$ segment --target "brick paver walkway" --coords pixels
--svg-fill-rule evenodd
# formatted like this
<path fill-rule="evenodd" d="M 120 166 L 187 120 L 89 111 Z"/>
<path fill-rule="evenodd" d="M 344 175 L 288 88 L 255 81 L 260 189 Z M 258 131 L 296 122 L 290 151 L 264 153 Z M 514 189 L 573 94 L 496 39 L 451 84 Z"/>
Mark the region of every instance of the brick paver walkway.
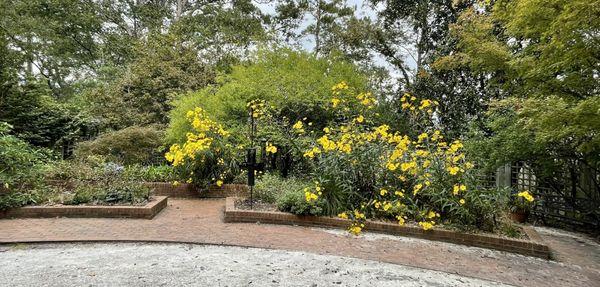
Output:
<path fill-rule="evenodd" d="M 600 286 L 600 251 L 598 245 L 588 244 L 575 257 L 567 253 L 577 250 L 582 241 L 563 239 L 552 233 L 541 233 L 554 249 L 556 245 L 558 262 L 475 248 L 471 248 L 445 243 L 381 235 L 354 237 L 343 233 L 313 228 L 257 224 L 227 223 L 222 222 L 224 200 L 191 200 L 169 199 L 169 206 L 152 220 L 136 219 L 89 219 L 63 218 L 41 219 L 0 219 L 0 243 L 74 241 L 143 241 L 182 242 L 270 248 L 354 257 L 425 268 L 501 282 L 521 286 Z"/>

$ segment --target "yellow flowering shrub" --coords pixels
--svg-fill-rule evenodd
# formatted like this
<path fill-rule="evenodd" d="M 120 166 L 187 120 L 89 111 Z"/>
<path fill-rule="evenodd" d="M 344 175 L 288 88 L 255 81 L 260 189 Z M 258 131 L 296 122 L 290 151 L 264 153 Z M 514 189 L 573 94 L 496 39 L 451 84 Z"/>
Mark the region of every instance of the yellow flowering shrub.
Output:
<path fill-rule="evenodd" d="M 353 234 L 361 233 L 366 218 L 385 218 L 404 224 L 408 221 L 414 222 L 427 231 L 440 222 L 450 222 L 454 224 L 477 225 L 478 212 L 474 212 L 480 205 L 481 192 L 471 185 L 473 164 L 467 161 L 460 140 L 447 140 L 440 131 L 433 128 L 432 118 L 439 103 L 426 99 L 421 99 L 407 93 L 401 98 L 402 107 L 415 125 L 423 128 L 415 137 L 393 131 L 387 124 L 375 125 L 377 99 L 370 93 L 356 92 L 343 81 L 332 88 L 331 109 L 337 112 L 339 120 L 323 129 L 323 133 L 304 149 L 304 158 L 313 164 L 313 179 L 319 182 L 318 195 L 313 191 L 306 191 L 306 202 L 313 202 L 317 197 L 326 201 L 325 213 L 353 220 L 349 230 Z M 305 125 L 300 120 L 293 128 L 298 130 Z M 495 201 L 495 197 L 487 201 Z"/>
<path fill-rule="evenodd" d="M 229 138 L 230 134 L 218 123 L 212 120 L 202 108 L 198 107 L 193 110 L 188 111 L 186 115 L 194 130 L 186 135 L 187 141 L 181 145 L 177 144 L 172 145 L 169 150 L 165 155 L 166 160 L 170 162 L 179 172 L 185 178 L 187 183 L 193 183 L 205 186 L 209 184 L 214 184 L 221 186 L 225 180 L 232 176 L 231 162 L 235 159 L 234 147 L 229 142 Z"/>

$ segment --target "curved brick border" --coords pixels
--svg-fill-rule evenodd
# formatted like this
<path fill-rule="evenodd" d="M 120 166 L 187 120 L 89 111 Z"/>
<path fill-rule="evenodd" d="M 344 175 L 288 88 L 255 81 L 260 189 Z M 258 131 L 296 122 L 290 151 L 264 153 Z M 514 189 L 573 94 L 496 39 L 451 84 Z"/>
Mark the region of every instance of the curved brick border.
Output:
<path fill-rule="evenodd" d="M 492 249 L 547 259 L 551 258 L 551 252 L 549 248 L 533 228 L 527 226 L 523 227 L 530 240 L 512 239 L 490 235 L 472 234 L 463 233 L 447 230 L 434 229 L 426 231 L 418 227 L 406 226 L 391 223 L 374 221 L 367 221 L 366 226 L 366 230 L 382 233 L 427 239 L 465 245 Z M 280 212 L 248 210 L 235 209 L 235 197 L 228 197 L 226 200 L 224 222 L 256 222 L 277 224 L 328 227 L 347 228 L 350 224 L 349 220 L 331 217 L 299 216 L 288 213 Z"/>
<path fill-rule="evenodd" d="M 154 196 L 152 200 L 143 206 L 28 206 L 0 212 L 0 218 L 39 218 L 62 217 L 104 218 L 134 218 L 151 219 L 163 209 L 167 206 L 167 196 Z"/>

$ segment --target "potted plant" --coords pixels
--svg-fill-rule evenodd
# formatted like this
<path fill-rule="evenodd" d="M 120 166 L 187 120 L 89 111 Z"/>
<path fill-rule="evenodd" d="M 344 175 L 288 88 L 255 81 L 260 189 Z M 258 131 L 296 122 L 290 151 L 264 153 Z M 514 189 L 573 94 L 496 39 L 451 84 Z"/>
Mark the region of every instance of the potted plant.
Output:
<path fill-rule="evenodd" d="M 511 203 L 511 213 L 510 215 L 513 220 L 519 223 L 522 223 L 526 221 L 529 215 L 529 213 L 534 203 L 534 198 L 528 190 L 525 190 L 513 195 L 513 199 Z"/>

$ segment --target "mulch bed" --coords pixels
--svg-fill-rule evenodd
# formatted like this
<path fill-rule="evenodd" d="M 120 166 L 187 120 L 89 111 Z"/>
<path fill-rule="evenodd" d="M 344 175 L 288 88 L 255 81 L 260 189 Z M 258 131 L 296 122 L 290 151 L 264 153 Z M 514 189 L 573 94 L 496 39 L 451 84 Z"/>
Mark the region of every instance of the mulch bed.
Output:
<path fill-rule="evenodd" d="M 260 200 L 256 200 L 256 199 L 252 201 L 252 207 L 251 209 L 250 199 L 237 199 L 235 202 L 235 206 L 237 209 L 246 210 L 268 211 L 278 211 L 276 205 L 271 203 L 267 203 Z"/>

